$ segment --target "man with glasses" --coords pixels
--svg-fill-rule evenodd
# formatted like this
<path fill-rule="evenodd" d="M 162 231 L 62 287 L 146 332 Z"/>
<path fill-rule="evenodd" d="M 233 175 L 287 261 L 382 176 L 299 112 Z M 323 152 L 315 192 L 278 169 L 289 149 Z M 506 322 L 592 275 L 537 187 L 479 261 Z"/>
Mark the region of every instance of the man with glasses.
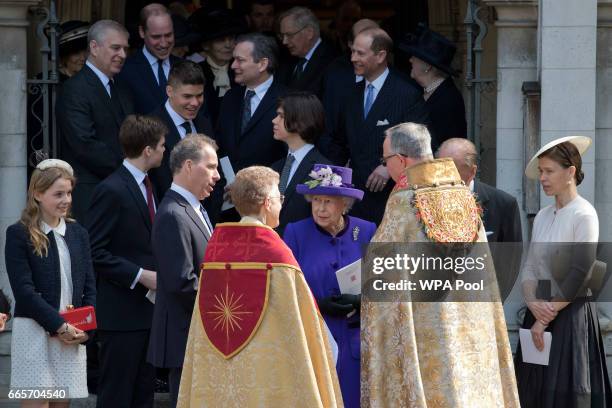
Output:
<path fill-rule="evenodd" d="M 322 98 L 323 79 L 326 68 L 334 60 L 335 56 L 333 47 L 321 39 L 319 21 L 312 11 L 303 7 L 294 7 L 282 14 L 279 19 L 280 23 L 280 29 L 278 35 L 279 39 L 289 52 L 293 58 L 282 65 L 279 74 L 280 80 L 291 89 L 311 92 Z"/>

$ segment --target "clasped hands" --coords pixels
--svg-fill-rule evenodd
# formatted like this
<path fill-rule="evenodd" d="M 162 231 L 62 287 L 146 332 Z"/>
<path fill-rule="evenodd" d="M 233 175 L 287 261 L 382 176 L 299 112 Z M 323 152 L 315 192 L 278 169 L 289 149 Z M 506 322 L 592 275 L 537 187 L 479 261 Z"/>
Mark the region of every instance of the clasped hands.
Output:
<path fill-rule="evenodd" d="M 552 302 L 537 300 L 530 302 L 526 304 L 536 319 L 536 321 L 530 329 L 535 347 L 541 352 L 544 348 L 544 332 L 549 323 L 556 318 L 558 311 Z"/>
<path fill-rule="evenodd" d="M 68 323 L 63 323 L 60 327 L 56 332 L 58 336 L 58 338 L 66 344 L 72 345 L 73 344 L 80 344 L 86 342 L 89 338 L 87 333 L 83 331 Z"/>
<path fill-rule="evenodd" d="M 359 310 L 361 305 L 361 295 L 342 294 L 340 295 L 335 295 L 317 300 L 320 311 L 324 314 L 337 317 L 343 317 L 345 316 L 354 310 Z"/>

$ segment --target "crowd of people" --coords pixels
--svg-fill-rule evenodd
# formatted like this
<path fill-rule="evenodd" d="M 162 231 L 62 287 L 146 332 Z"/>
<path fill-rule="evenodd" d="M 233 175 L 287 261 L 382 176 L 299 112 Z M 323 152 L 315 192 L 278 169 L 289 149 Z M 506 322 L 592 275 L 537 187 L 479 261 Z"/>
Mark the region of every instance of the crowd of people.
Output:
<path fill-rule="evenodd" d="M 547 277 L 531 252 L 530 271 L 522 281 L 528 308 L 524 323 L 538 349 L 543 349 L 543 331 L 555 335 L 549 367 L 523 363 L 519 350 L 513 363 L 497 281 L 504 281 L 492 271 L 487 281 L 494 283 L 488 303 L 454 301 L 381 303 L 341 291 L 335 272 L 363 258 L 363 246 L 371 242 L 522 242 L 519 206 L 514 197 L 476 179 L 478 152 L 468 138 L 463 99 L 453 80 L 454 43 L 424 27 L 412 41 L 394 39 L 374 21 L 361 18 L 357 3 L 347 1 L 328 38 L 312 10 L 297 6 L 278 14 L 272 1 L 253 0 L 245 17 L 225 8 L 202 8 L 185 17 L 154 3 L 142 8 L 137 32 L 144 45 L 131 51 L 128 30 L 116 21 L 67 22 L 60 38 L 61 84 L 55 118 L 59 131 L 58 158 L 42 160 L 32 169 L 26 205 L 19 221 L 6 230 L 6 265 L 15 302 L 12 317 L 8 301 L 0 291 L 0 331 L 12 319 L 11 388 L 67 388 L 69 398 L 82 398 L 95 389 L 98 407 L 152 407 L 157 376 L 166 378 L 172 406 L 467 407 L 612 407 L 612 398 L 595 305 L 583 289 L 565 297 L 558 290 L 541 297 L 538 284 Z M 555 197 L 555 204 L 541 210 L 534 223 L 533 242 L 598 242 L 597 212 L 575 189 L 583 178 L 581 157 L 590 143 L 588 138 L 564 138 L 543 147 L 529 163 L 525 175 L 541 180 L 545 193 Z M 97 323 L 96 331 L 84 331 L 65 321 L 62 311 L 94 305 Z M 393 51 L 398 48 L 410 58 L 411 70 L 405 73 L 393 66 Z M 572 277 L 587 275 L 589 260 L 574 265 Z M 68 406 L 68 400 L 28 402 L 33 406 Z"/>

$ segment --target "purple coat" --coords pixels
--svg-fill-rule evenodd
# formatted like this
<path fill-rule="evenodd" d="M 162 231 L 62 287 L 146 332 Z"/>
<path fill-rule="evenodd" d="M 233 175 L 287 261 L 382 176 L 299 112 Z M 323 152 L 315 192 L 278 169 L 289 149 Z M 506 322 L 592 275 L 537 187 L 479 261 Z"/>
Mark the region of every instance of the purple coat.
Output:
<path fill-rule="evenodd" d="M 316 225 L 312 217 L 293 223 L 288 224 L 284 232 L 284 240 L 292 251 L 302 270 L 315 298 L 319 299 L 340 294 L 339 288 L 335 273 L 339 269 L 353 262 L 362 257 L 362 245 L 369 243 L 376 230 L 376 224 L 357 218 L 349 216 L 345 218 L 347 227 L 335 237 Z M 324 315 L 325 320 L 338 345 L 339 350 L 338 361 L 336 366 L 344 402 L 346 408 L 359 407 L 360 393 L 360 339 L 358 326 L 350 329 L 348 325 L 349 319 Z"/>

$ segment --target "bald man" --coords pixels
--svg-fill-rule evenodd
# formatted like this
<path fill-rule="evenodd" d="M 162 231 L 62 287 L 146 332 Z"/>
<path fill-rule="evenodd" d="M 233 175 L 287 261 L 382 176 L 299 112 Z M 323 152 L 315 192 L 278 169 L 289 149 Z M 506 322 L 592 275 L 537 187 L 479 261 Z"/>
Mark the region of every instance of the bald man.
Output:
<path fill-rule="evenodd" d="M 467 139 L 459 138 L 452 138 L 445 141 L 440 147 L 437 153 L 437 158 L 449 157 L 453 159 L 462 179 L 476 195 L 483 210 L 483 221 L 489 242 L 522 242 L 522 234 L 519 207 L 516 199 L 509 194 L 475 179 L 477 168 L 478 155 L 473 143 Z"/>

